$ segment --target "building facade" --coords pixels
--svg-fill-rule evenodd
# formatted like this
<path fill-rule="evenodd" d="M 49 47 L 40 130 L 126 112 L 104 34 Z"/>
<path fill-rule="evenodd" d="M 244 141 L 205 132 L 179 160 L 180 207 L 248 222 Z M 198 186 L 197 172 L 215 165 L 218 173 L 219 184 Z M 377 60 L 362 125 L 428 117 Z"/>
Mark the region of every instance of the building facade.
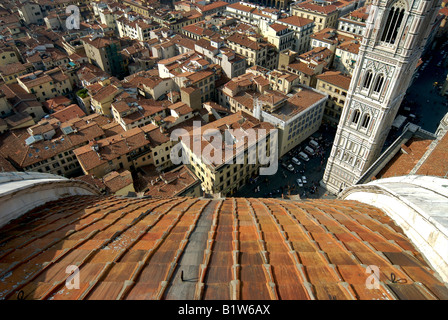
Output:
<path fill-rule="evenodd" d="M 350 84 L 351 80 L 351 77 L 344 75 L 337 71 L 329 71 L 317 76 L 317 80 L 316 89 L 329 95 L 329 96 L 325 104 L 324 117 L 323 121 L 332 125 L 337 126 L 340 118 Z"/>
<path fill-rule="evenodd" d="M 360 46 L 358 62 L 350 86 L 322 183 L 330 193 L 337 193 L 354 184 L 379 156 L 401 102 L 413 76 L 413 72 L 426 42 L 433 21 L 439 9 L 439 1 L 399 0 L 387 4 L 375 1 L 372 5 L 371 13 L 366 25 L 365 36 Z"/>

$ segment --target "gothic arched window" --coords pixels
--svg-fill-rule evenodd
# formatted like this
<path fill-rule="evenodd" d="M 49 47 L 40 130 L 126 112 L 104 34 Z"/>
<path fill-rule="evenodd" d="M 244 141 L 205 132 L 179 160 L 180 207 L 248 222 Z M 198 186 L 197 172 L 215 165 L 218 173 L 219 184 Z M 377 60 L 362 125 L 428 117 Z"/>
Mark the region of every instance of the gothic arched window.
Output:
<path fill-rule="evenodd" d="M 364 115 L 363 120 L 361 125 L 363 128 L 367 128 L 369 124 L 370 120 L 370 116 L 371 115 L 368 114 Z"/>
<path fill-rule="evenodd" d="M 369 69 L 366 73 L 363 84 L 363 88 L 367 89 L 369 88 L 373 77 L 373 74 Z"/>
<path fill-rule="evenodd" d="M 384 29 L 382 34 L 381 41 L 391 44 L 395 43 L 397 36 L 403 20 L 405 10 L 404 8 L 405 4 L 401 1 L 397 1 L 390 9 L 386 21 Z"/>
<path fill-rule="evenodd" d="M 357 124 L 359 120 L 360 116 L 360 112 L 359 110 L 355 110 L 352 120 L 352 123 Z"/>
<path fill-rule="evenodd" d="M 381 74 L 377 76 L 375 83 L 373 87 L 373 91 L 376 93 L 380 93 L 384 82 L 384 76 Z"/>

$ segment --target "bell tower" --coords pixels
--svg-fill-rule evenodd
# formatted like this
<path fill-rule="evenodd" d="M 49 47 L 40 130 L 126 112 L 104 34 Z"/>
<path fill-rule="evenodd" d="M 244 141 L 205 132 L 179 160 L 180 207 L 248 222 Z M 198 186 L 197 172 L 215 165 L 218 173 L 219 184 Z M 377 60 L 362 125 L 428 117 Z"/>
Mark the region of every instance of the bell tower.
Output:
<path fill-rule="evenodd" d="M 336 194 L 346 187 L 353 185 L 379 156 L 394 119 L 411 80 L 418 61 L 424 48 L 431 28 L 440 6 L 440 0 L 373 0 L 370 6 L 370 13 L 366 25 L 366 31 L 359 50 L 358 59 L 350 85 L 322 182 L 329 192 Z"/>

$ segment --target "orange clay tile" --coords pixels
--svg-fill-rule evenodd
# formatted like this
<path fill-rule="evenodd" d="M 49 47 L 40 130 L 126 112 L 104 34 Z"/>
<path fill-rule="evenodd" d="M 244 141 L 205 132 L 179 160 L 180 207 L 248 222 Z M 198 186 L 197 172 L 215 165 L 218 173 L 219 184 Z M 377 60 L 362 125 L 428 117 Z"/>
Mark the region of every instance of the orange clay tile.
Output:
<path fill-rule="evenodd" d="M 51 202 L 39 207 L 0 229 L 0 299 L 17 299 L 18 290 L 24 290 L 25 299 L 157 299 L 170 296 L 163 293 L 162 282 L 167 285 L 166 291 L 182 288 L 173 276 L 185 268 L 196 281 L 183 288 L 189 292 L 189 296 L 197 292 L 202 299 L 305 299 L 448 299 L 448 289 L 399 227 L 381 210 L 358 202 L 335 200 L 289 201 L 274 199 L 225 199 L 219 200 L 184 198 L 154 199 L 107 197 L 78 197 L 74 196 Z M 74 264 L 80 267 L 80 288 L 69 290 L 63 285 L 68 276 L 66 267 Z M 372 274 L 366 272 L 369 265 L 379 266 L 381 286 L 375 289 L 366 288 L 366 280 Z M 196 225 L 205 212 L 209 213 L 207 224 Z M 195 265 L 185 265 L 186 261 Z"/>

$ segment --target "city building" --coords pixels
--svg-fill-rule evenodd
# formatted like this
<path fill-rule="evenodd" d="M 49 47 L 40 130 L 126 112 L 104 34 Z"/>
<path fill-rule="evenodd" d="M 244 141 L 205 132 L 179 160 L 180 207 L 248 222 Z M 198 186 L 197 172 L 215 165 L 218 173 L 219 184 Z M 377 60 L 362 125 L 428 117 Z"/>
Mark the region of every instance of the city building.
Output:
<path fill-rule="evenodd" d="M 339 44 L 336 49 L 333 62 L 333 69 L 340 71 L 344 74 L 352 76 L 358 59 L 358 56 L 360 44 L 360 40 L 349 40 Z"/>
<path fill-rule="evenodd" d="M 114 171 L 107 174 L 102 178 L 98 179 L 88 175 L 84 175 L 73 179 L 83 181 L 98 188 L 101 193 L 106 195 L 127 196 L 131 193 L 135 193 L 132 176 L 131 172 L 127 170 L 120 171 L 122 172 Z"/>
<path fill-rule="evenodd" d="M 99 114 L 111 117 L 111 105 L 116 98 L 124 92 L 121 83 L 115 81 L 112 83 L 110 79 L 105 79 L 104 81 L 100 81 L 93 84 L 86 88 L 88 91 L 88 95 L 84 98 L 85 102 L 83 102 L 86 107 L 90 107 L 93 111 Z M 122 95 L 127 96 L 126 93 Z M 86 106 L 87 100 L 88 102 Z"/>
<path fill-rule="evenodd" d="M 49 173 L 68 176 L 75 176 L 81 172 L 80 165 L 73 152 L 77 148 L 87 144 L 91 141 L 102 138 L 105 134 L 98 124 L 94 122 L 77 127 L 73 127 L 69 125 L 65 126 L 56 119 L 45 120 L 27 129 L 21 129 L 18 131 L 5 133 L 0 138 L 1 149 L 0 154 L 6 159 L 11 162 L 16 169 L 28 172 L 38 172 Z"/>
<path fill-rule="evenodd" d="M 33 65 L 31 63 L 27 63 L 23 64 L 19 62 L 8 63 L 10 64 L 1 65 L 0 68 L 0 76 L 1 76 L 4 83 L 8 84 L 17 83 L 17 78 L 21 76 L 29 73 L 33 71 L 34 71 Z"/>
<path fill-rule="evenodd" d="M 338 7 L 331 1 L 305 0 L 305 1 L 295 4 L 291 6 L 291 14 L 304 18 L 314 20 L 314 26 L 313 33 L 318 32 L 326 28 L 336 28 L 339 16 L 339 12 Z"/>
<path fill-rule="evenodd" d="M 191 130 L 186 137 L 180 139 L 183 160 L 188 162 L 188 166 L 193 173 L 201 180 L 201 187 L 204 192 L 210 194 L 220 194 L 222 195 L 231 194 L 244 185 L 253 177 L 259 173 L 260 166 L 262 165 L 257 156 L 258 152 L 263 153 L 269 158 L 271 154 L 270 151 L 271 141 L 270 137 L 271 131 L 274 127 L 268 123 L 262 122 L 256 119 L 245 112 L 241 111 L 236 113 Z M 255 139 L 247 142 L 241 141 L 241 136 L 235 136 L 244 133 L 251 128 L 257 135 Z M 213 130 L 212 134 L 221 140 L 216 140 L 214 144 L 208 143 L 205 139 L 200 143 L 205 132 L 209 132 Z M 265 141 L 266 148 L 263 149 L 262 144 L 257 141 Z"/>
<path fill-rule="evenodd" d="M 96 36 L 88 36 L 81 38 L 85 51 L 86 55 L 89 60 L 89 62 L 97 66 L 102 70 L 107 72 L 113 76 L 122 76 L 124 73 L 123 59 L 120 53 L 121 49 L 119 41 L 114 40 Z"/>
<path fill-rule="evenodd" d="M 201 197 L 203 193 L 201 186 L 201 182 L 191 171 L 186 165 L 182 165 L 169 171 L 163 173 L 156 170 L 152 165 L 141 167 L 137 175 L 137 183 L 139 192 L 143 192 L 145 196 L 150 196 L 156 198 L 163 197 Z"/>
<path fill-rule="evenodd" d="M 19 84 L 26 92 L 31 93 L 35 95 L 38 101 L 43 101 L 62 95 L 71 93 L 73 89 L 70 79 L 60 68 L 55 68 L 47 71 L 43 71 L 39 70 L 32 73 L 26 74 L 17 78 Z"/>
<path fill-rule="evenodd" d="M 226 107 L 232 112 L 245 111 L 261 121 L 269 123 L 278 129 L 279 158 L 302 142 L 318 130 L 322 121 L 327 95 L 308 87 L 300 85 L 297 76 L 288 72 L 272 71 L 261 74 L 250 69 L 245 75 L 233 79 L 220 89 L 220 104 Z"/>
<path fill-rule="evenodd" d="M 265 41 L 261 37 L 247 36 L 243 34 L 236 32 L 226 38 L 229 47 L 237 53 L 243 55 L 247 60 L 247 66 L 253 66 L 255 65 L 270 69 L 276 68 L 278 64 L 278 56 L 277 51 L 275 46 Z"/>
<path fill-rule="evenodd" d="M 364 34 L 367 20 L 369 16 L 370 11 L 370 7 L 366 5 L 366 6 L 360 8 L 345 15 L 340 17 L 339 19 L 337 28 L 339 33 L 344 34 L 351 36 L 358 37 L 362 37 Z"/>
<path fill-rule="evenodd" d="M 339 122 L 340 118 L 345 102 L 349 88 L 351 80 L 351 77 L 344 75 L 339 72 L 335 71 L 328 71 L 317 76 L 316 75 L 317 80 L 316 89 L 327 94 L 328 98 L 325 104 L 325 107 L 323 121 L 332 125 L 336 127 Z"/>
<path fill-rule="evenodd" d="M 136 39 L 141 41 L 145 41 L 150 39 L 150 31 L 156 29 L 160 27 L 160 25 L 154 23 L 150 24 L 146 22 L 142 19 L 136 19 L 132 21 L 127 20 L 127 19 L 123 17 L 120 19 L 116 20 L 117 27 L 120 38 L 127 37 L 132 39 Z"/>
<path fill-rule="evenodd" d="M 146 100 L 126 99 L 115 102 L 111 104 L 111 110 L 114 120 L 121 125 L 124 130 L 127 131 L 136 127 L 141 127 L 152 123 L 156 125 L 156 118 L 163 119 L 166 115 L 166 107 L 163 106 L 168 103 L 145 99 Z"/>
<path fill-rule="evenodd" d="M 322 122 L 324 111 L 325 102 L 327 99 L 327 95 L 308 87 L 300 86 L 294 89 L 295 93 L 277 102 L 270 91 L 261 96 L 254 101 L 254 116 L 262 121 L 270 123 L 278 129 L 278 147 L 279 157 L 281 157 L 308 138 L 318 130 Z"/>
<path fill-rule="evenodd" d="M 317 81 L 316 76 L 324 72 L 324 68 L 328 67 L 331 63 L 334 54 L 328 49 L 324 47 L 318 47 L 300 55 L 296 52 L 290 51 L 284 51 L 279 54 L 279 69 L 297 75 L 301 84 L 311 87 L 315 87 Z"/>
<path fill-rule="evenodd" d="M 315 25 L 313 20 L 293 15 L 288 17 L 279 19 L 277 21 L 278 24 L 282 24 L 287 26 L 291 30 L 294 32 L 294 36 L 292 50 L 301 53 L 308 51 L 309 47 L 310 37 L 313 31 Z"/>
<path fill-rule="evenodd" d="M 169 156 L 172 143 L 167 135 L 161 132 L 159 128 L 152 123 L 141 128 L 137 127 L 116 135 L 99 140 L 74 150 L 74 153 L 79 162 L 84 174 L 100 178 L 104 176 L 109 172 L 123 169 L 133 171 L 139 167 L 152 164 L 157 167 L 164 168 L 168 167 L 172 164 Z"/>
<path fill-rule="evenodd" d="M 227 7 L 226 12 L 230 16 L 235 18 L 239 21 L 251 25 L 257 25 L 263 31 L 264 30 L 268 31 L 271 24 L 278 24 L 286 26 L 288 30 L 293 31 L 294 35 L 292 46 L 292 50 L 302 53 L 308 50 L 309 42 L 309 37 L 313 31 L 314 25 L 315 25 L 313 20 L 296 16 L 290 16 L 283 13 L 277 9 L 266 8 L 252 3 L 240 2 L 231 4 Z M 276 28 L 281 28 L 277 26 Z"/>
<path fill-rule="evenodd" d="M 39 4 L 34 2 L 28 1 L 23 2 L 18 8 L 18 12 L 21 19 L 27 24 L 43 24 L 44 22 L 44 18 L 43 13 Z"/>
<path fill-rule="evenodd" d="M 294 37 L 294 32 L 285 25 L 275 23 L 269 25 L 265 25 L 265 28 L 261 28 L 261 33 L 266 37 L 267 41 L 275 46 L 277 50 L 282 51 L 288 49 L 292 49 L 293 45 Z"/>
<path fill-rule="evenodd" d="M 8 47 L 0 47 L 0 66 L 4 66 L 10 64 L 19 62 L 19 58 L 18 53 L 16 48 L 11 46 L 6 46 Z"/>

